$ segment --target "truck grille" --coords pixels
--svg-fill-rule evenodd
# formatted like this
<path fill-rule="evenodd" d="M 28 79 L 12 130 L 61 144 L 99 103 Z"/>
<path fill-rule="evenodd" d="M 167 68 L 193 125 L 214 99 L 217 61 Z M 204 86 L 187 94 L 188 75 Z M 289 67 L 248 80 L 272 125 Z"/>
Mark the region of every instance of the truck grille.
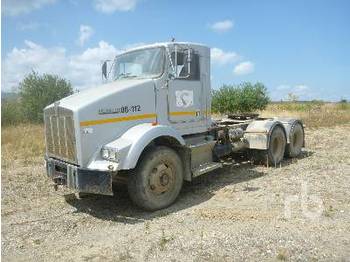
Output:
<path fill-rule="evenodd" d="M 55 157 L 64 160 L 68 162 L 77 163 L 76 150 L 76 143 L 74 126 L 73 113 L 72 111 L 61 107 L 52 107 L 45 110 L 44 113 L 45 129 L 46 143 L 47 155 Z"/>

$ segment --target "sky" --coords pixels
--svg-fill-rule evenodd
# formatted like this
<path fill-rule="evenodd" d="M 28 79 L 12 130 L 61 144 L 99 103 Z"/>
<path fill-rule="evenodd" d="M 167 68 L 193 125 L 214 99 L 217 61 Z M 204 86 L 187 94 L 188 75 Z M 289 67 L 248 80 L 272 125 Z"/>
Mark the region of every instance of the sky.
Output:
<path fill-rule="evenodd" d="M 175 1 L 157 0 L 1 0 L 1 91 L 14 91 L 24 76 L 34 70 L 40 73 L 57 74 L 69 80 L 75 89 L 81 90 L 101 83 L 101 61 L 112 58 L 117 54 L 138 45 L 169 41 L 173 37 L 178 41 L 200 42 L 211 47 L 211 72 L 212 88 L 217 89 L 224 84 L 238 84 L 246 81 L 263 83 L 267 87 L 270 97 L 274 100 L 285 100 L 290 92 L 298 96 L 300 100 L 320 99 L 329 101 L 350 100 L 350 0 L 291 0 L 287 1 L 273 0 L 238 0 L 234 1 L 214 0 Z"/>

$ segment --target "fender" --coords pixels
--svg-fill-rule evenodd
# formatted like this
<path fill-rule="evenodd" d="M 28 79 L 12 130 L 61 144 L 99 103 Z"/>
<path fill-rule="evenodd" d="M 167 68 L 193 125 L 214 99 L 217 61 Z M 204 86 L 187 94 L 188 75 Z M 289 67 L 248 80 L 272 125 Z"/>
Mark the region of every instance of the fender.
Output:
<path fill-rule="evenodd" d="M 118 170 L 125 170 L 135 168 L 141 154 L 148 144 L 156 138 L 163 136 L 171 137 L 177 140 L 180 145 L 185 145 L 185 141 L 177 131 L 173 128 L 169 126 L 161 125 L 155 125 L 155 126 L 150 123 L 145 123 L 133 127 L 128 130 L 119 138 L 105 145 L 105 147 L 114 148 L 116 149 L 119 155 L 119 159 Z"/>
<path fill-rule="evenodd" d="M 270 136 L 274 127 L 278 125 L 282 127 L 286 136 L 287 137 L 285 128 L 283 124 L 279 121 L 275 119 L 267 119 L 265 120 L 257 120 L 250 123 L 245 131 L 244 136 L 244 138 L 248 141 L 250 150 L 251 149 L 257 149 L 264 150 L 268 149 L 270 140 Z"/>

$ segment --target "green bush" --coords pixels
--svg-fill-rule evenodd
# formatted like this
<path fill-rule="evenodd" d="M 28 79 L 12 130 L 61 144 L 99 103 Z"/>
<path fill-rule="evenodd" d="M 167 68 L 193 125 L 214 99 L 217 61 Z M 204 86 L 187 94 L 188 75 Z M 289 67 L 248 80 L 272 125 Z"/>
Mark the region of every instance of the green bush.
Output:
<path fill-rule="evenodd" d="M 350 109 L 350 103 L 345 99 L 341 99 L 337 104 L 337 109 L 340 110 L 346 110 Z"/>
<path fill-rule="evenodd" d="M 1 123 L 3 126 L 10 125 L 14 125 L 24 121 L 23 111 L 21 105 L 21 104 L 18 99 L 12 99 L 10 100 L 6 100 L 2 101 L 1 106 Z"/>
<path fill-rule="evenodd" d="M 267 90 L 265 86 L 261 83 L 252 84 L 248 82 L 246 82 L 236 86 L 232 85 L 224 85 L 218 90 L 213 90 L 212 95 L 212 111 L 215 113 L 223 113 L 227 114 L 232 113 L 250 113 L 259 110 L 265 109 L 270 100 L 267 94 Z"/>
<path fill-rule="evenodd" d="M 56 101 L 73 93 L 73 90 L 70 83 L 64 79 L 56 75 L 52 75 L 48 74 L 39 75 L 35 72 L 32 72 L 24 78 L 24 79 L 19 85 L 21 105 L 22 105 L 24 118 L 32 122 L 43 122 L 43 109 L 48 105 Z"/>

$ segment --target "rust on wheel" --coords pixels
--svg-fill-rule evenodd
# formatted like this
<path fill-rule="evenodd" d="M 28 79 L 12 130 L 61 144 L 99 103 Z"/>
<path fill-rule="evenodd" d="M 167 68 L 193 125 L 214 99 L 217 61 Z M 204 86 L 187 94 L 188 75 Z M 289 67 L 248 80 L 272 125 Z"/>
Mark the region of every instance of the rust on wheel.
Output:
<path fill-rule="evenodd" d="M 177 152 L 173 149 L 163 146 L 158 146 L 156 147 L 152 147 L 147 150 L 142 157 L 135 170 L 128 176 L 128 188 L 129 194 L 134 203 L 147 210 L 156 210 L 167 207 L 174 202 L 180 192 L 183 181 L 183 163 Z"/>
<path fill-rule="evenodd" d="M 151 191 L 156 194 L 163 194 L 163 193 L 168 191 L 173 188 L 174 184 L 174 178 L 175 174 L 172 169 L 172 168 L 163 163 L 161 163 L 156 166 L 156 167 L 152 169 L 152 171 L 150 175 L 149 183 Z"/>

